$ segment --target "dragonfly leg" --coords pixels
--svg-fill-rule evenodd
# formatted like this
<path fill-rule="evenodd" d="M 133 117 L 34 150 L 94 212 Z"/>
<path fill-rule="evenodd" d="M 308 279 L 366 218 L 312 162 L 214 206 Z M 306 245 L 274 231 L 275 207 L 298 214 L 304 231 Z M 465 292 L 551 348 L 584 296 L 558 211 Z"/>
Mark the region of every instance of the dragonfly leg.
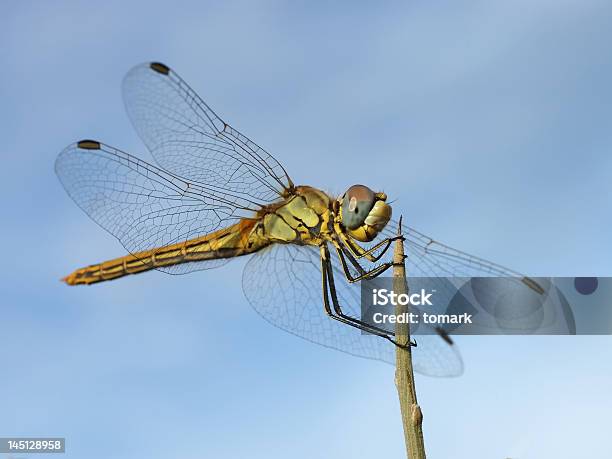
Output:
<path fill-rule="evenodd" d="M 398 343 L 396 340 L 391 338 L 387 336 L 383 336 L 396 346 L 403 349 L 407 349 L 411 347 L 417 347 L 417 343 L 415 339 L 411 339 L 409 343 L 405 345 L 403 344 Z"/>
<path fill-rule="evenodd" d="M 397 346 L 404 348 L 412 346 L 416 346 L 416 342 L 411 342 L 407 345 L 400 344 L 392 338 L 394 333 L 379 327 L 364 322 L 348 315 L 343 312 L 338 300 L 333 275 L 333 268 L 331 265 L 329 250 L 325 244 L 321 248 L 321 260 L 322 282 L 324 310 L 328 316 L 345 324 L 359 329 L 365 332 L 385 338 Z"/>
<path fill-rule="evenodd" d="M 377 277 L 393 265 L 391 262 L 383 264 L 369 271 L 366 271 L 346 248 L 338 241 L 332 241 L 332 243 L 336 249 L 346 278 L 351 283 L 367 279 L 371 279 Z M 359 273 L 359 275 L 355 277 L 351 274 L 345 259 L 348 258 L 351 263 Z"/>
<path fill-rule="evenodd" d="M 384 239 L 372 247 L 368 249 L 362 247 L 342 231 L 341 228 L 336 228 L 336 232 L 340 237 L 345 246 L 346 246 L 355 258 L 365 258 L 371 262 L 377 262 L 385 254 L 393 242 L 400 239 L 404 239 L 403 235 L 400 235 Z M 372 255 L 382 247 L 385 247 L 376 255 Z"/>

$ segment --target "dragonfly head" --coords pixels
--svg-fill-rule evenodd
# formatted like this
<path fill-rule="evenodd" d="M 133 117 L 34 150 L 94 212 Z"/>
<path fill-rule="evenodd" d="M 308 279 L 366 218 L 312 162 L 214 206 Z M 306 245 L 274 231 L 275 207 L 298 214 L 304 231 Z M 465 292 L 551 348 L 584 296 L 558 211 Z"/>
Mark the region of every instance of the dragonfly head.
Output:
<path fill-rule="evenodd" d="M 338 201 L 339 207 L 339 216 L 340 222 L 344 228 L 346 228 L 350 236 L 360 241 L 365 242 L 372 241 L 390 220 L 392 212 L 391 206 L 386 203 L 387 197 L 385 193 L 376 193 L 364 185 L 352 185 Z"/>

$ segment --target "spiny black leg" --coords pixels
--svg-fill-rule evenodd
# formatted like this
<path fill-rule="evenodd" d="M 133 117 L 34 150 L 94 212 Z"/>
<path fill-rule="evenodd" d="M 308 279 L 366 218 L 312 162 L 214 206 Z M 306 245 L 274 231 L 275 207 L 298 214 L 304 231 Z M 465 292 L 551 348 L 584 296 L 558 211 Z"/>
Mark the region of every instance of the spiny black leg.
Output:
<path fill-rule="evenodd" d="M 328 270 L 322 255 L 321 259 L 322 265 L 322 277 L 323 299 L 325 313 L 331 318 L 347 325 L 360 329 L 360 330 L 386 338 L 387 336 L 382 333 L 376 331 L 360 325 L 355 322 L 344 316 L 335 316 L 329 303 L 329 299 L 330 289 L 328 283 Z M 331 293 L 332 297 L 332 301 L 334 301 L 335 291 Z M 337 309 L 335 305 L 333 309 Z"/>
<path fill-rule="evenodd" d="M 391 262 L 383 264 L 369 271 L 366 271 L 349 252 L 345 251 L 344 246 L 338 241 L 332 241 L 339 257 L 346 279 L 351 283 L 367 279 L 375 278 L 392 266 Z M 360 273 L 358 277 L 353 277 L 348 268 L 345 257 L 347 257 L 351 263 Z"/>
<path fill-rule="evenodd" d="M 333 268 L 330 261 L 329 252 L 326 245 L 322 249 L 322 271 L 324 276 L 328 279 L 324 281 L 324 284 L 331 295 L 332 303 L 334 311 L 337 316 L 334 316 L 336 319 L 353 326 L 365 332 L 385 337 L 389 334 L 394 335 L 393 333 L 385 329 L 364 322 L 348 315 L 344 314 L 338 300 L 333 274 Z"/>
<path fill-rule="evenodd" d="M 410 346 L 416 347 L 416 341 L 411 341 L 408 346 L 399 343 L 388 335 L 394 336 L 393 332 L 374 326 L 344 314 L 338 300 L 333 277 L 333 270 L 329 258 L 329 251 L 326 246 L 321 246 L 321 260 L 322 282 L 324 310 L 327 315 L 333 319 L 345 324 L 361 330 L 365 332 L 385 338 L 398 347 L 406 348 Z M 333 312 L 329 300 L 330 294 L 333 305 Z"/>
<path fill-rule="evenodd" d="M 411 347 L 417 347 L 417 343 L 414 339 L 410 341 L 407 345 L 401 344 L 396 341 L 388 336 L 383 336 L 396 346 L 403 349 L 408 349 Z"/>
<path fill-rule="evenodd" d="M 368 249 L 362 247 L 343 232 L 340 233 L 342 237 L 342 241 L 349 249 L 352 254 L 357 258 L 362 258 L 364 257 L 371 262 L 376 262 L 385 254 L 391 245 L 391 243 L 397 240 L 405 240 L 404 235 L 400 235 L 384 239 L 372 247 Z M 379 249 L 382 245 L 385 245 L 384 249 L 376 256 L 370 255 Z"/>

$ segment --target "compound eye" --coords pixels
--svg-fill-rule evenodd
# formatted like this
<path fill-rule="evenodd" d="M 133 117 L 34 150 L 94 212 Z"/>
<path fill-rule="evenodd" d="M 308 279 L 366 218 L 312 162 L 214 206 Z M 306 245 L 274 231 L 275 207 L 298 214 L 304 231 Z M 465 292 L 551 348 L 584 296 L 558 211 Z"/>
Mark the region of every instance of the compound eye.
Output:
<path fill-rule="evenodd" d="M 352 185 L 346 192 L 343 197 L 342 212 L 342 221 L 345 227 L 352 230 L 357 228 L 363 224 L 375 202 L 375 193 L 367 187 L 363 185 Z"/>

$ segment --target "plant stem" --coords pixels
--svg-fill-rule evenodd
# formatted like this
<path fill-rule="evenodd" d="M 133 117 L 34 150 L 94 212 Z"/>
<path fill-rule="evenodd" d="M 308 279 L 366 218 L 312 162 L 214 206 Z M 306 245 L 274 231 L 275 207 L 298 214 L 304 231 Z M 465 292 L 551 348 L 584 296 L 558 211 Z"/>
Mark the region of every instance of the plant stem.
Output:
<path fill-rule="evenodd" d="M 412 361 L 412 349 L 410 345 L 410 330 L 409 323 L 401 324 L 397 323 L 396 328 L 396 340 L 402 347 L 396 345 L 396 363 L 395 382 L 398 393 L 407 454 L 407 459 L 426 459 L 422 427 L 422 413 L 417 400 Z M 408 287 L 406 277 L 404 247 L 403 238 L 399 238 L 395 244 L 393 262 L 393 291 L 397 294 L 408 293 Z M 409 312 L 407 306 L 398 305 L 396 307 L 396 314 Z M 402 236 L 402 220 L 400 216 L 398 234 Z"/>

